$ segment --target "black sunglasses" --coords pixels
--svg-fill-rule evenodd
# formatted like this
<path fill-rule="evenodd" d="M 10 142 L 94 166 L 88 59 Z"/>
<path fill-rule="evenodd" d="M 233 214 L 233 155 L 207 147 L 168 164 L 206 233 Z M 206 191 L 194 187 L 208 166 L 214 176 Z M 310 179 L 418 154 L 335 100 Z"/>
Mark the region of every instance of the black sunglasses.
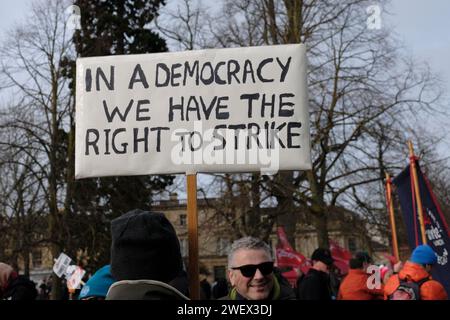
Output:
<path fill-rule="evenodd" d="M 234 267 L 231 269 L 235 270 L 239 269 L 242 275 L 249 278 L 253 277 L 255 274 L 257 269 L 259 269 L 262 275 L 266 276 L 272 273 L 274 268 L 274 264 L 273 261 L 269 261 L 271 262 L 266 262 L 256 265 L 248 264 L 250 265 L 245 265 L 238 267 Z"/>

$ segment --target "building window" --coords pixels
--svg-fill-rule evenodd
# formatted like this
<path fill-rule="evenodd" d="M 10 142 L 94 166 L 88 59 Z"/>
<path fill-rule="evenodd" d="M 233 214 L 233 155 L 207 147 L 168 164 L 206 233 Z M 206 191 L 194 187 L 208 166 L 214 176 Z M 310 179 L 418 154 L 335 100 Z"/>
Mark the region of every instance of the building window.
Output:
<path fill-rule="evenodd" d="M 179 225 L 182 226 L 186 226 L 187 224 L 187 216 L 185 214 L 181 214 L 179 217 Z"/>
<path fill-rule="evenodd" d="M 42 254 L 41 250 L 37 249 L 36 249 L 32 251 L 32 260 L 33 268 L 41 268 L 42 266 Z"/>
<path fill-rule="evenodd" d="M 181 253 L 182 257 L 187 257 L 188 255 L 188 240 L 186 239 L 180 239 L 180 245 Z"/>
<path fill-rule="evenodd" d="M 230 245 L 230 240 L 225 238 L 219 238 L 217 242 L 217 251 L 216 249 L 217 254 L 223 256 L 228 254 L 228 250 Z"/>
<path fill-rule="evenodd" d="M 348 248 L 350 252 L 356 252 L 357 250 L 357 246 L 355 238 L 348 238 Z"/>
<path fill-rule="evenodd" d="M 226 270 L 225 266 L 214 266 L 214 280 L 217 281 L 219 279 L 226 279 Z"/>
<path fill-rule="evenodd" d="M 269 219 L 270 218 L 268 214 L 261 214 L 260 217 L 260 221 L 262 224 L 267 223 L 268 223 Z"/>

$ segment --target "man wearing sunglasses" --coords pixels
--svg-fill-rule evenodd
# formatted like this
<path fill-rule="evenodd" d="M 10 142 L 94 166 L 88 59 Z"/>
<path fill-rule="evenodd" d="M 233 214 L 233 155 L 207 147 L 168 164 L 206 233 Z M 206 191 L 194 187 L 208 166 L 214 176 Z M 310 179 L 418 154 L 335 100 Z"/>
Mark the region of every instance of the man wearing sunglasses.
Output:
<path fill-rule="evenodd" d="M 264 242 L 256 238 L 250 237 L 244 237 L 234 242 L 231 247 L 228 257 L 228 274 L 232 289 L 229 294 L 225 299 L 236 300 L 284 300 L 295 299 L 295 295 L 292 289 L 277 278 L 274 274 L 274 263 L 271 254 L 270 247 Z"/>

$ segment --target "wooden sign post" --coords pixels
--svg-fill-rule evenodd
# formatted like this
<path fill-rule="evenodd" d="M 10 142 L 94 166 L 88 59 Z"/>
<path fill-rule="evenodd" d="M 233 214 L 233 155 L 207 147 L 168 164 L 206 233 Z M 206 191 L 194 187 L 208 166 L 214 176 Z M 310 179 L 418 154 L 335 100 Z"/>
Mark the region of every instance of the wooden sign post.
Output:
<path fill-rule="evenodd" d="M 199 262 L 198 241 L 198 224 L 197 201 L 197 178 L 196 174 L 189 174 L 186 176 L 187 180 L 187 204 L 188 226 L 189 259 L 188 270 L 189 268 L 189 290 L 191 299 L 196 300 L 200 300 L 199 273 L 199 267 L 198 260 Z"/>
<path fill-rule="evenodd" d="M 422 244 L 427 244 L 423 214 L 423 210 L 421 198 L 420 193 L 417 173 L 416 168 L 416 158 L 414 153 L 413 146 L 411 141 L 408 141 L 410 161 L 410 169 L 412 173 L 414 182 L 414 188 L 417 205 L 417 209 L 418 213 L 420 228 L 421 232 Z"/>
<path fill-rule="evenodd" d="M 399 255 L 398 244 L 394 214 L 394 210 L 392 198 L 392 182 L 389 174 L 387 172 L 386 175 L 386 193 L 387 209 L 389 214 L 390 220 L 391 231 L 392 239 L 392 247 L 393 253 L 398 262 L 399 260 Z"/>

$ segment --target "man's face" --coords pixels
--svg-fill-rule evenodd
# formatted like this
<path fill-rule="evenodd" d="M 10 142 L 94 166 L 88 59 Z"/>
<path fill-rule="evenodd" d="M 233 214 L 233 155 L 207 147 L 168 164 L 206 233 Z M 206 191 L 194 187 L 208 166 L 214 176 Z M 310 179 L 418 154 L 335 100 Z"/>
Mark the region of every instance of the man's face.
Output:
<path fill-rule="evenodd" d="M 263 275 L 259 269 L 257 269 L 253 276 L 245 277 L 238 268 L 237 270 L 229 270 L 228 273 L 231 285 L 236 288 L 237 291 L 240 295 L 249 300 L 262 300 L 268 298 L 274 284 L 273 276 L 273 272 L 267 275 Z M 231 266 L 235 268 L 247 265 L 259 265 L 259 264 L 272 261 L 265 251 L 261 249 L 253 250 L 241 249 L 235 252 Z"/>

